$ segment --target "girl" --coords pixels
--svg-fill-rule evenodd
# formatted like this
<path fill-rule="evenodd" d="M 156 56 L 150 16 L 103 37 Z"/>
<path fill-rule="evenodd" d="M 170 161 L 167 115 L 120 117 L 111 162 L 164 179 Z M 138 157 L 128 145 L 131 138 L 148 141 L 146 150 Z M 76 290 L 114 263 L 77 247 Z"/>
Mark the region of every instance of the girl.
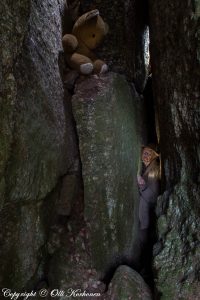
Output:
<path fill-rule="evenodd" d="M 143 230 L 149 228 L 151 222 L 150 218 L 152 209 L 153 209 L 156 203 L 157 198 L 159 194 L 160 184 L 160 165 L 158 159 L 159 155 L 156 151 L 156 146 L 152 144 L 143 147 L 142 152 L 142 164 L 143 162 L 141 173 L 142 174 L 137 176 L 140 198 L 139 209 L 139 213 L 140 229 Z"/>

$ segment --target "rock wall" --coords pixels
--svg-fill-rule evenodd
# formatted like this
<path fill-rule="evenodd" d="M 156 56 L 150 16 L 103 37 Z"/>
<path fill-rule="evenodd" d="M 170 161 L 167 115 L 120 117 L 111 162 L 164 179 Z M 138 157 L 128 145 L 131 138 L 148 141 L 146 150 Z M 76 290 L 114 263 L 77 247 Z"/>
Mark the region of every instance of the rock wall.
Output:
<path fill-rule="evenodd" d="M 56 1 L 51 0 L 39 1 L 21 1 L 15 2 L 2 0 L 0 5 L 1 21 L 1 77 L 0 144 L 0 188 L 1 214 L 0 219 L 2 231 L 0 236 L 1 242 L 1 255 L 0 260 L 1 270 L 0 285 L 22 289 L 38 273 L 42 274 L 41 265 L 44 260 L 49 221 L 54 209 L 55 200 L 59 195 L 58 186 L 61 176 L 66 175 L 73 166 L 78 153 L 76 147 L 75 136 L 67 102 L 64 105 L 64 93 L 59 66 L 59 52 L 61 48 L 62 29 L 61 18 L 65 1 L 60 0 Z"/>
<path fill-rule="evenodd" d="M 198 79 L 200 75 L 200 38 L 199 23 L 200 19 L 199 1 L 184 1 L 180 3 L 173 1 L 153 1 L 149 0 L 150 12 L 150 26 L 151 56 L 153 76 L 153 85 L 156 103 L 157 119 L 157 128 L 162 156 L 162 173 L 165 178 L 163 185 L 167 190 L 158 202 L 158 214 L 162 216 L 158 220 L 159 236 L 163 249 L 155 259 L 154 263 L 157 273 L 157 288 L 162 294 L 161 299 L 197 299 L 200 292 L 198 281 L 199 263 L 199 198 L 200 194 L 199 183 L 200 179 L 199 174 L 199 143 L 200 121 L 199 100 L 200 92 Z"/>

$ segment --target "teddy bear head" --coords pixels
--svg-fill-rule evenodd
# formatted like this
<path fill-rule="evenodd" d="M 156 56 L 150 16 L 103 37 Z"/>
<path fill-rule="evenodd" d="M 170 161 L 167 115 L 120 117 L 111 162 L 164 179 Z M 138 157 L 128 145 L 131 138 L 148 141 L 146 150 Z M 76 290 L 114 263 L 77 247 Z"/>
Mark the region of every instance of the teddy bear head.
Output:
<path fill-rule="evenodd" d="M 82 43 L 88 48 L 92 50 L 99 46 L 101 43 L 105 35 L 107 34 L 108 30 L 108 26 L 103 20 L 100 16 L 98 10 L 93 10 L 84 14 L 80 17 L 78 19 L 74 25 L 72 32 L 73 35 L 75 35 L 79 42 L 79 44 Z"/>

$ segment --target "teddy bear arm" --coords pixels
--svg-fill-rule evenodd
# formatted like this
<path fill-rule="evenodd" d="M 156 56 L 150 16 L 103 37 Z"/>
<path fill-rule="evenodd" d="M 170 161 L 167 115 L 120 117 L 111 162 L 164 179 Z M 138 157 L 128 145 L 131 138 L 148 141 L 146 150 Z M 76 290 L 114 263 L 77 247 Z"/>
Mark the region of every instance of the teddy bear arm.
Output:
<path fill-rule="evenodd" d="M 77 50 L 78 45 L 78 41 L 76 37 L 72 34 L 65 34 L 63 37 L 62 41 L 63 47 L 65 53 L 71 53 L 75 52 L 76 48 Z"/>
<path fill-rule="evenodd" d="M 81 54 L 91 59 L 91 61 L 95 62 L 93 61 L 97 60 L 97 57 L 93 51 L 92 51 L 82 43 L 80 41 L 78 47 L 78 48 L 76 52 Z"/>
<path fill-rule="evenodd" d="M 70 56 L 68 56 L 67 60 L 68 64 L 71 68 L 76 70 L 80 73 L 88 75 L 88 74 L 92 73 L 93 69 L 93 65 L 91 59 L 86 56 L 83 55 L 75 52 Z"/>

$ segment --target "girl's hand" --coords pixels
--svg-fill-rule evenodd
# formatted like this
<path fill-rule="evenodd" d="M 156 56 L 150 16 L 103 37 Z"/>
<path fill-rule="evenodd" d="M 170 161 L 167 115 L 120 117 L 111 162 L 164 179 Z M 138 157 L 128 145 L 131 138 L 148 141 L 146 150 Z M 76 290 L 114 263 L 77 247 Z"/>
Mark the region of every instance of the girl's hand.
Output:
<path fill-rule="evenodd" d="M 141 175 L 137 175 L 137 179 L 138 185 L 145 185 L 145 182 Z"/>

